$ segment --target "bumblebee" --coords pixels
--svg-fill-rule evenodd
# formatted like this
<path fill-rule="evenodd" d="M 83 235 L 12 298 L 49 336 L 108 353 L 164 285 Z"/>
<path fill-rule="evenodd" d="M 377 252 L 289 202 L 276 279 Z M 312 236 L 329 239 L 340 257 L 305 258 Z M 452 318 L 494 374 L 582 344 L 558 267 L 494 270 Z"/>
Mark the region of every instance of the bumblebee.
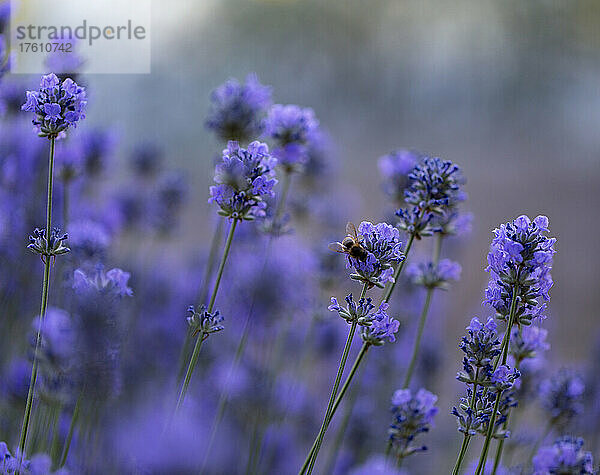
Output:
<path fill-rule="evenodd" d="M 328 245 L 328 248 L 333 251 L 346 254 L 351 257 L 355 258 L 362 261 L 365 261 L 368 255 L 368 251 L 362 246 L 362 238 L 358 236 L 356 228 L 354 224 L 348 221 L 346 228 L 347 235 L 342 242 L 333 242 Z"/>

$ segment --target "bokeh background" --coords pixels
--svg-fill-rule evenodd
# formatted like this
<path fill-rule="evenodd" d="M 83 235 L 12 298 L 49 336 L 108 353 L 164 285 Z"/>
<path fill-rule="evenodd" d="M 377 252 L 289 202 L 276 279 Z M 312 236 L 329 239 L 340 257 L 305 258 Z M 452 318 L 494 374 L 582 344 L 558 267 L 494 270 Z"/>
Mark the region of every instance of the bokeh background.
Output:
<path fill-rule="evenodd" d="M 600 333 L 598 322 L 600 263 L 596 250 L 599 235 L 600 175 L 600 3 L 596 1 L 509 0 L 317 1 L 174 0 L 152 4 L 152 73 L 148 75 L 85 75 L 90 92 L 90 109 L 85 125 L 117 129 L 120 143 L 111 162 L 110 180 L 121 184 L 127 172 L 127 159 L 140 141 L 153 141 L 163 152 L 165 166 L 185 173 L 189 186 L 181 223 L 164 244 L 137 233 L 123 238 L 112 263 L 121 264 L 129 255 L 141 274 L 155 271 L 162 261 L 171 269 L 187 269 L 175 278 L 185 282 L 192 267 L 201 272 L 205 249 L 214 228 L 214 208 L 207 203 L 207 190 L 212 181 L 215 157 L 223 146 L 204 126 L 211 91 L 229 77 L 241 79 L 255 71 L 261 82 L 272 86 L 274 101 L 312 107 L 333 144 L 330 157 L 333 173 L 318 186 L 337 211 L 341 238 L 345 221 L 379 221 L 388 216 L 391 206 L 382 189 L 377 158 L 397 148 L 415 149 L 459 163 L 467 180 L 465 208 L 474 214 L 471 234 L 448 247 L 448 253 L 463 266 L 462 278 L 444 295 L 436 296 L 432 318 L 435 372 L 420 376 L 440 398 L 437 427 L 425 442 L 435 450 L 415 457 L 405 466 L 414 473 L 446 473 L 460 444 L 455 421 L 449 412 L 462 388 L 454 379 L 460 364 L 459 340 L 471 316 L 490 314 L 480 306 L 488 277 L 484 270 L 493 228 L 521 214 L 549 216 L 552 234 L 558 238 L 553 274 L 555 283 L 546 326 L 552 348 L 547 357 L 551 367 L 568 366 L 593 373 Z M 403 373 L 391 374 L 386 388 L 378 387 L 377 377 L 366 376 L 350 426 L 349 443 L 378 448 L 384 442 L 390 389 L 401 384 Z M 158 397 L 156 374 L 169 366 L 147 357 L 145 368 L 159 366 L 160 370 L 141 373 L 137 395 L 131 392 L 117 414 L 127 413 L 143 393 Z M 299 245 L 308 250 L 327 243 L 332 231 L 298 224 Z M 323 361 L 315 359 L 310 373 L 332 378 L 337 349 Z M 297 455 L 290 456 L 291 473 L 318 425 L 312 420 L 304 427 Z M 370 454 L 362 452 L 358 461 L 345 452 L 339 471 L 343 474 Z M 361 425 L 365 418 L 380 422 L 381 432 L 375 435 Z M 287 473 L 278 466 L 262 461 L 264 473 Z M 341 270 L 339 289 L 352 289 Z M 317 421 L 326 403 L 312 407 Z M 233 422 L 220 440 L 222 444 L 236 427 Z M 380 355 L 371 373 L 386 362 Z M 166 361 L 175 361 L 178 349 L 172 350 Z M 134 437 L 120 433 L 115 443 Z M 184 320 L 175 333 L 185 335 Z M 407 335 L 414 331 L 410 321 L 405 324 Z M 206 407 L 215 410 L 214 394 Z M 211 392 L 210 378 L 201 389 Z M 246 247 L 250 255 L 263 247 Z M 228 316 L 228 325 L 236 325 L 235 317 Z M 328 303 L 327 296 L 319 302 L 324 309 Z M 181 315 L 189 302 L 181 301 Z M 20 77 L 35 84 L 37 78 Z M 222 297 L 236 300 L 224 290 Z"/>
<path fill-rule="evenodd" d="M 168 4 L 153 3 L 152 74 L 126 77 L 98 76 L 89 78 L 98 101 L 89 119 L 104 124 L 116 122 L 126 127 L 125 141 L 135 141 L 138 136 L 154 137 L 166 150 L 170 161 L 192 175 L 197 204 L 187 223 L 189 232 L 202 232 L 209 207 L 203 198 L 212 177 L 212 154 L 220 147 L 202 124 L 211 90 L 228 77 L 242 78 L 255 71 L 262 82 L 273 86 L 275 101 L 311 106 L 335 143 L 340 166 L 334 180 L 353 190 L 358 202 L 349 220 L 380 217 L 383 203 L 376 158 L 396 148 L 412 148 L 459 163 L 467 178 L 468 206 L 475 216 L 473 231 L 463 262 L 464 278 L 457 288 L 456 318 L 464 319 L 479 299 L 486 280 L 482 267 L 493 227 L 522 213 L 548 215 L 558 240 L 552 308 L 560 338 L 554 341 L 554 351 L 571 360 L 586 357 L 598 328 L 594 311 L 600 303 L 596 289 L 600 271 L 593 249 L 599 232 L 600 136 L 596 131 L 600 120 L 600 5 L 593 1 L 566 2 L 545 0 L 496 2 L 492 1 L 333 1 L 175 1 Z"/>

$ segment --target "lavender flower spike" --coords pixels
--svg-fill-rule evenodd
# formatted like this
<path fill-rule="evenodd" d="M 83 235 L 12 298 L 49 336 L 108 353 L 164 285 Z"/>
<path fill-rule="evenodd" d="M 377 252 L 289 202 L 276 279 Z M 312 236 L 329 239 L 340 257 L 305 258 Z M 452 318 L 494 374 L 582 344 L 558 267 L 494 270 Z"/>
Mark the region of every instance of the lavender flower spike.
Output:
<path fill-rule="evenodd" d="M 85 111 L 87 100 L 85 88 L 78 86 L 70 77 L 61 82 L 55 74 L 49 74 L 42 77 L 40 89 L 36 91 L 26 91 L 26 102 L 21 106 L 22 110 L 34 113 L 33 123 L 37 130 L 40 137 L 56 138 L 70 127 L 76 127 L 78 122 L 85 118 Z"/>
<path fill-rule="evenodd" d="M 405 256 L 402 251 L 402 245 L 398 229 L 386 223 L 379 223 L 375 225 L 371 222 L 363 221 L 358 228 L 357 236 L 360 246 L 366 250 L 366 255 L 358 257 L 347 256 L 347 267 L 355 270 L 349 278 L 367 284 L 370 288 L 374 286 L 383 288 L 386 283 L 394 281 L 394 270 L 392 265 L 403 261 Z"/>
<path fill-rule="evenodd" d="M 485 303 L 495 309 L 499 319 L 504 320 L 508 318 L 514 291 L 517 292 L 519 310 L 515 324 L 529 325 L 534 318 L 543 319 L 546 306 L 544 302 L 549 299 L 549 291 L 553 283 L 550 273 L 553 261 L 555 238 L 548 238 L 545 234 L 548 230 L 548 219 L 544 216 L 538 216 L 533 221 L 524 215 L 508 223 L 502 225 L 494 231 L 495 236 L 491 244 L 486 271 L 491 275 L 486 293 Z"/>
<path fill-rule="evenodd" d="M 533 459 L 534 475 L 570 474 L 577 475 L 592 475 L 596 473 L 593 468 L 593 458 L 591 452 L 587 452 L 583 450 L 584 441 L 580 438 L 575 438 L 566 436 L 558 439 L 552 446 L 541 447 Z"/>
<path fill-rule="evenodd" d="M 437 396 L 422 388 L 413 396 L 410 389 L 402 389 L 395 392 L 392 398 L 392 413 L 393 419 L 388 432 L 394 454 L 396 458 L 400 460 L 414 453 L 427 450 L 427 446 L 416 446 L 412 444 L 415 438 L 421 433 L 428 432 L 433 423 L 433 420 L 439 409 L 435 405 L 437 401 Z"/>
<path fill-rule="evenodd" d="M 247 149 L 241 148 L 237 142 L 231 140 L 223 153 L 222 161 L 216 166 L 214 180 L 216 185 L 210 187 L 210 197 L 208 201 L 217 203 L 221 209 L 217 212 L 222 216 L 240 220 L 251 220 L 265 215 L 266 204 L 264 198 L 268 196 L 273 196 L 273 187 L 277 182 L 274 169 L 277 162 L 275 158 L 271 156 L 267 145 L 256 141 L 248 145 Z"/>
<path fill-rule="evenodd" d="M 261 84 L 255 74 L 248 74 L 244 85 L 234 79 L 230 79 L 215 89 L 211 95 L 211 106 L 206 123 L 207 128 L 214 131 L 220 139 L 225 141 L 234 140 L 244 143 L 248 143 L 253 139 L 259 137 L 263 127 L 262 119 L 271 103 L 271 88 Z"/>

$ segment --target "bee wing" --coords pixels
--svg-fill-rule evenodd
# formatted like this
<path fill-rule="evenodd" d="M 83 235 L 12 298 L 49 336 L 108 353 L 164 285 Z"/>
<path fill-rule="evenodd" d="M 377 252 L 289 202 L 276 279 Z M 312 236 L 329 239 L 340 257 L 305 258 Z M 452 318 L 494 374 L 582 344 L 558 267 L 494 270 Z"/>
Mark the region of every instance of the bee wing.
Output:
<path fill-rule="evenodd" d="M 345 253 L 346 251 L 342 244 L 339 242 L 331 242 L 328 246 L 329 249 L 333 251 L 341 253 Z"/>
<path fill-rule="evenodd" d="M 352 237 L 356 240 L 358 239 L 357 232 L 355 225 L 351 222 L 348 222 L 346 226 L 346 233 Z"/>

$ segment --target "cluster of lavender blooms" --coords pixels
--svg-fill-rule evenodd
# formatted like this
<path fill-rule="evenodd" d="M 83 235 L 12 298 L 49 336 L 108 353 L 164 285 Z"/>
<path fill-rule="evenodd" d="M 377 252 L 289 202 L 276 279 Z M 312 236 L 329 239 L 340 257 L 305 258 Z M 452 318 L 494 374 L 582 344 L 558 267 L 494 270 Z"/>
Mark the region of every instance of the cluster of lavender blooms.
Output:
<path fill-rule="evenodd" d="M 313 110 L 309 108 L 302 108 L 296 105 L 286 105 L 276 104 L 270 108 L 269 112 L 264 122 L 264 135 L 274 142 L 273 155 L 277 158 L 280 165 L 289 172 L 302 167 L 308 161 L 311 142 L 319 138 L 319 122 L 316 118 Z"/>
<path fill-rule="evenodd" d="M 209 202 L 214 202 L 220 207 L 219 214 L 233 219 L 246 220 L 252 220 L 257 217 L 264 216 L 266 204 L 263 198 L 273 195 L 273 188 L 277 182 L 274 168 L 277 162 L 275 158 L 269 154 L 269 150 L 266 144 L 255 141 L 249 144 L 247 149 L 241 148 L 237 142 L 231 141 L 223 151 L 222 162 L 216 165 L 214 181 L 216 185 L 210 187 L 210 195 Z"/>
<path fill-rule="evenodd" d="M 85 89 L 79 86 L 70 77 L 61 81 L 54 73 L 42 77 L 39 91 L 27 91 L 27 102 L 22 106 L 22 110 L 33 112 L 35 116 L 32 122 L 38 131 L 38 135 L 42 137 L 56 138 L 69 127 L 76 127 L 78 122 L 85 118 L 85 110 L 87 103 L 87 98 Z"/>
<path fill-rule="evenodd" d="M 576 372 L 562 367 L 557 373 L 552 375 L 540 383 L 539 388 L 539 399 L 549 419 L 549 423 L 552 427 L 556 427 L 560 430 L 565 428 L 572 420 L 583 412 L 583 397 L 585 386 L 583 379 Z"/>
<path fill-rule="evenodd" d="M 508 435 L 501 427 L 505 420 L 507 411 L 516 404 L 511 390 L 520 374 L 516 369 L 510 369 L 505 365 L 494 367 L 494 360 L 499 356 L 501 352 L 496 323 L 490 316 L 484 325 L 479 319 L 474 317 L 467 328 L 467 335 L 463 337 L 460 346 L 465 355 L 463 361 L 463 370 L 457 374 L 457 379 L 467 385 L 467 395 L 461 398 L 459 406 L 452 409 L 452 414 L 457 417 L 458 425 L 458 430 L 467 436 L 473 436 L 477 433 L 486 434 L 494 409 L 494 403 L 498 393 L 502 394 L 502 399 L 499 406 L 499 417 L 496 417 L 493 435 L 498 439 Z"/>
<path fill-rule="evenodd" d="M 389 304 L 382 302 L 376 310 L 371 298 L 361 298 L 358 302 L 354 301 L 352 294 L 349 294 L 345 299 L 347 306 L 345 307 L 340 306 L 336 298 L 332 297 L 328 310 L 338 312 L 339 316 L 349 323 L 355 322 L 362 327 L 362 337 L 364 341 L 376 346 L 380 346 L 386 341 L 391 343 L 395 341 L 395 335 L 399 328 L 399 322 L 395 319 L 387 314 Z"/>
<path fill-rule="evenodd" d="M 264 127 L 262 120 L 271 104 L 271 88 L 260 83 L 256 75 L 248 75 L 243 85 L 235 79 L 230 79 L 213 91 L 211 95 L 211 107 L 206 122 L 206 127 L 215 132 L 220 139 L 226 142 L 232 140 L 245 144 L 260 136 Z"/>
<path fill-rule="evenodd" d="M 548 218 L 539 215 L 533 221 L 523 214 L 513 221 L 502 225 L 494 231 L 495 235 L 488 254 L 488 266 L 486 270 L 490 273 L 490 280 L 485 293 L 486 297 L 485 302 L 496 310 L 497 319 L 508 320 L 513 299 L 517 309 L 512 324 L 529 325 L 533 319 L 544 320 L 547 305 L 543 303 L 549 299 L 549 291 L 553 283 L 550 272 L 553 261 L 555 238 L 548 238 L 545 234 L 548 230 Z"/>
<path fill-rule="evenodd" d="M 203 305 L 196 310 L 192 305 L 188 309 L 188 315 L 187 320 L 193 334 L 193 335 L 202 334 L 202 338 L 207 338 L 212 333 L 218 332 L 224 329 L 224 326 L 220 323 L 224 320 L 219 311 L 211 313 L 207 311 L 206 306 Z"/>
<path fill-rule="evenodd" d="M 389 438 L 395 459 L 401 460 L 408 456 L 417 452 L 426 451 L 427 446 L 417 446 L 413 445 L 413 441 L 419 434 L 428 432 L 433 425 L 433 420 L 439 409 L 435 406 L 438 397 L 424 389 L 420 389 L 413 395 L 410 389 L 402 389 L 396 391 L 392 398 L 392 422 L 388 430 Z"/>
<path fill-rule="evenodd" d="M 462 270 L 460 264 L 449 259 L 442 259 L 436 266 L 431 262 L 424 262 L 411 264 L 407 269 L 407 273 L 415 285 L 419 285 L 428 288 L 436 288 L 447 289 L 451 281 L 458 281 Z"/>
<path fill-rule="evenodd" d="M 367 252 L 364 258 L 355 257 L 347 255 L 347 268 L 355 271 L 349 275 L 351 279 L 364 283 L 371 287 L 375 286 L 383 288 L 386 283 L 394 281 L 394 266 L 404 259 L 400 234 L 397 228 L 384 222 L 375 224 L 363 220 L 357 230 L 357 236 L 360 240 L 360 244 Z"/>
<path fill-rule="evenodd" d="M 460 186 L 464 181 L 460 168 L 450 161 L 444 161 L 439 158 L 423 157 L 409 174 L 410 184 L 404 193 L 404 199 L 408 207 L 399 209 L 396 213 L 399 219 L 399 228 L 418 239 L 436 232 L 447 234 L 459 233 L 463 229 L 457 225 L 464 226 L 465 222 L 456 209 L 458 204 L 465 199 L 465 195 Z"/>
<path fill-rule="evenodd" d="M 592 475 L 596 473 L 593 466 L 593 458 L 591 452 L 583 450 L 584 441 L 580 438 L 565 436 L 556 440 L 553 445 L 540 448 L 533 460 L 534 475 L 570 474 L 585 475 Z"/>

